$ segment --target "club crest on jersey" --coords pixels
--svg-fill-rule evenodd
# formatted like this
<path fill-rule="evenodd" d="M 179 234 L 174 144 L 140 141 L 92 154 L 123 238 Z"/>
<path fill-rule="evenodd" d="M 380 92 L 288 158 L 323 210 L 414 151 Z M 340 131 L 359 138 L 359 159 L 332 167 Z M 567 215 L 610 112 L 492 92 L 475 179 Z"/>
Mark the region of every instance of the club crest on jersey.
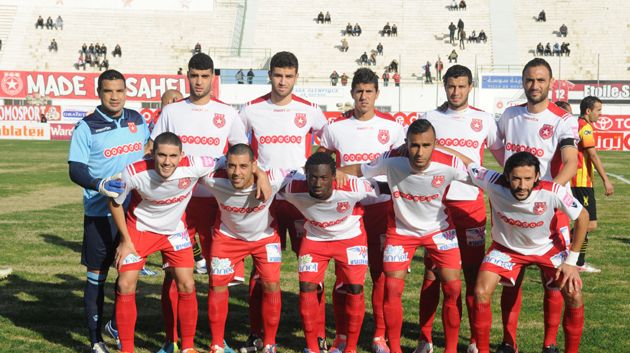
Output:
<path fill-rule="evenodd" d="M 136 124 L 133 122 L 128 122 L 128 127 L 130 131 L 130 132 L 135 133 L 138 131 Z"/>
<path fill-rule="evenodd" d="M 225 124 L 225 118 L 224 114 L 220 114 L 216 113 L 215 112 L 213 120 L 213 124 L 218 128 L 222 128 Z"/>
<path fill-rule="evenodd" d="M 383 130 L 379 130 L 378 135 L 378 140 L 381 144 L 385 144 L 389 142 L 390 138 L 390 135 L 388 130 L 381 129 Z"/>
<path fill-rule="evenodd" d="M 299 128 L 303 128 L 306 124 L 307 120 L 306 115 L 305 113 L 296 113 L 295 116 L 294 121 L 295 125 Z"/>
<path fill-rule="evenodd" d="M 542 215 L 547 209 L 547 203 L 545 202 L 535 202 L 534 205 L 533 212 L 537 215 Z"/>
<path fill-rule="evenodd" d="M 441 187 L 444 183 L 445 182 L 445 178 L 443 175 L 433 176 L 432 185 L 433 187 L 437 188 Z"/>
<path fill-rule="evenodd" d="M 181 178 L 183 179 L 179 179 L 178 187 L 181 189 L 185 189 L 189 187 L 191 183 L 191 182 L 190 178 Z"/>
<path fill-rule="evenodd" d="M 472 120 L 470 124 L 471 129 L 476 132 L 480 132 L 483 128 L 483 121 L 480 119 L 472 119 Z"/>
<path fill-rule="evenodd" d="M 349 208 L 349 202 L 345 201 L 347 202 L 339 202 L 338 201 L 336 210 L 340 213 L 345 213 Z"/>
<path fill-rule="evenodd" d="M 540 137 L 544 139 L 548 139 L 552 137 L 553 133 L 553 126 L 549 124 L 544 124 L 539 131 L 539 133 Z"/>

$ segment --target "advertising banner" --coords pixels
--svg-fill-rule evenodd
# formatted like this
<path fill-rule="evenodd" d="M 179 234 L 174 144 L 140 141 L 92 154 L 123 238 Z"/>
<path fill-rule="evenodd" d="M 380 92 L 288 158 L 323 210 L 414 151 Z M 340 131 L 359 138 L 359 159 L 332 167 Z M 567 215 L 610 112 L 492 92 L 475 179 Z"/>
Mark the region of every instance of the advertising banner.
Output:
<path fill-rule="evenodd" d="M 41 115 L 44 115 L 48 121 L 58 121 L 61 117 L 61 108 L 58 106 L 20 106 L 7 105 L 3 106 L 0 106 L 0 121 L 30 121 L 41 122 Z"/>
<path fill-rule="evenodd" d="M 50 125 L 50 134 L 51 140 L 70 140 L 76 124 L 52 123 L 48 125 Z"/>
<path fill-rule="evenodd" d="M 50 140 L 50 128 L 49 124 L 30 121 L 10 121 L 6 122 L 0 122 L 0 139 L 36 140 Z"/>

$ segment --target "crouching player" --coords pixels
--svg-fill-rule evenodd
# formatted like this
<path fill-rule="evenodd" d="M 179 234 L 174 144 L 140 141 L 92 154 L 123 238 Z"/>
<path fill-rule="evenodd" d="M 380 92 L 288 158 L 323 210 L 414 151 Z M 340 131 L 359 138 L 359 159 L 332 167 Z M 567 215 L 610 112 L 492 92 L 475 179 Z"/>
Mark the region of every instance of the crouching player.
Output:
<path fill-rule="evenodd" d="M 296 207 L 305 217 L 305 236 L 301 242 L 299 251 L 298 266 L 300 293 L 300 313 L 302 317 L 307 347 L 305 353 L 319 352 L 318 338 L 319 320 L 319 304 L 317 290 L 318 283 L 323 282 L 328 263 L 331 259 L 335 259 L 336 273 L 342 276 L 338 281 L 343 283 L 347 294 L 345 304 L 346 325 L 347 340 L 342 352 L 356 352 L 358 340 L 365 312 L 363 287 L 368 266 L 367 239 L 361 215 L 361 209 L 355 207 L 359 201 L 369 196 L 376 197 L 377 193 L 369 181 L 360 179 L 352 179 L 343 187 L 335 183 L 336 163 L 328 153 L 318 152 L 309 157 L 305 165 L 305 176 L 296 173 L 281 193 L 285 199 Z M 332 346 L 331 351 L 340 348 Z"/>
<path fill-rule="evenodd" d="M 528 152 L 517 152 L 507 159 L 503 174 L 489 170 L 462 158 L 468 165 L 468 170 L 474 184 L 486 191 L 491 205 L 492 225 L 491 231 L 493 242 L 486 255 L 481 266 L 475 289 L 474 325 L 477 334 L 476 341 L 480 353 L 489 353 L 489 339 L 492 320 L 491 297 L 499 282 L 513 286 L 521 269 L 529 265 L 537 265 L 543 272 L 546 286 L 559 288 L 565 300 L 563 327 L 565 335 L 565 353 L 577 353 L 579 346 L 584 323 L 584 308 L 581 290 L 582 284 L 576 264 L 589 222 L 588 214 L 577 200 L 561 185 L 548 181 L 540 180 L 540 164 L 537 158 Z M 567 240 L 555 231 L 554 215 L 557 208 L 575 220 L 573 241 L 567 253 Z"/>

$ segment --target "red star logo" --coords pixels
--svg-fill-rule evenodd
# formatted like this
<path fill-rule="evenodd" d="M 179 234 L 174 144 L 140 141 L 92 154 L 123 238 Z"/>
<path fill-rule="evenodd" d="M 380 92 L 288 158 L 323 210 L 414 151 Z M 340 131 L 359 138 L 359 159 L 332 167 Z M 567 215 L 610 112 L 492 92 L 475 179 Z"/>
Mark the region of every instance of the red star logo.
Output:
<path fill-rule="evenodd" d="M 470 126 L 472 130 L 476 132 L 480 132 L 482 130 L 483 126 L 482 120 L 480 119 L 472 119 Z"/>
<path fill-rule="evenodd" d="M 347 211 L 349 208 L 349 203 L 347 202 L 339 202 L 338 201 L 337 210 L 339 213 L 343 213 Z"/>

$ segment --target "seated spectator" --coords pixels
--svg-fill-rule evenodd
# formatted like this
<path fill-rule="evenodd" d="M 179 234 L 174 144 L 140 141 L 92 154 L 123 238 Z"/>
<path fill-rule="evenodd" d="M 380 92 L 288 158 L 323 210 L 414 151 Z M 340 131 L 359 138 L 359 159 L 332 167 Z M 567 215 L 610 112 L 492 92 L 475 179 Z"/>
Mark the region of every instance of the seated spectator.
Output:
<path fill-rule="evenodd" d="M 546 22 L 546 14 L 544 10 L 541 10 L 541 11 L 538 16 L 536 20 L 538 22 Z"/>
<path fill-rule="evenodd" d="M 484 30 L 482 29 L 479 33 L 478 37 L 478 41 L 483 41 L 485 44 L 487 41 L 487 36 Z"/>
<path fill-rule="evenodd" d="M 449 63 L 453 63 L 451 62 L 457 63 L 458 54 L 454 48 L 451 53 L 448 56 Z"/>
<path fill-rule="evenodd" d="M 98 65 L 99 71 L 103 70 L 108 70 L 109 68 L 109 63 L 107 59 L 106 58 Z"/>
<path fill-rule="evenodd" d="M 251 85 L 253 82 L 253 78 L 254 80 L 255 75 L 252 68 L 251 67 L 247 74 L 247 83 Z"/>
<path fill-rule="evenodd" d="M 458 4 L 456 0 L 452 0 L 451 3 L 450 7 L 449 5 L 449 10 L 457 10 L 459 9 Z"/>
<path fill-rule="evenodd" d="M 330 24 L 331 22 L 331 17 L 329 12 L 327 11 L 325 15 L 325 20 L 324 18 L 325 23 L 326 23 Z"/>
<path fill-rule="evenodd" d="M 359 60 L 361 65 L 369 65 L 369 61 L 367 53 L 364 50 L 364 53 L 360 56 Z"/>
<path fill-rule="evenodd" d="M 478 42 L 478 38 L 474 29 L 471 34 L 467 39 L 469 43 L 472 42 Z"/>
<path fill-rule="evenodd" d="M 40 15 L 37 20 L 35 26 L 36 30 L 39 27 L 41 29 L 45 28 L 44 27 L 44 20 L 42 16 Z"/>
<path fill-rule="evenodd" d="M 370 64 L 372 65 L 376 65 L 376 58 L 377 52 L 374 50 L 372 50 L 370 56 Z"/>
<path fill-rule="evenodd" d="M 353 27 L 350 22 L 349 22 L 346 27 L 345 32 L 345 34 L 349 36 L 353 35 Z"/>
<path fill-rule="evenodd" d="M 397 37 L 398 31 L 397 33 L 397 28 L 396 24 L 393 24 L 391 28 L 391 34 L 392 36 Z"/>
<path fill-rule="evenodd" d="M 384 35 L 391 36 L 391 27 L 388 21 L 385 26 L 384 26 L 382 31 L 381 36 L 386 36 Z"/>
<path fill-rule="evenodd" d="M 58 52 L 58 46 L 56 40 L 53 38 L 48 48 L 49 52 L 52 51 Z"/>
<path fill-rule="evenodd" d="M 544 47 L 541 42 L 539 42 L 536 47 L 536 54 L 541 56 L 544 55 Z"/>
<path fill-rule="evenodd" d="M 61 16 L 59 14 L 55 22 L 55 28 L 61 30 L 63 30 L 63 20 Z"/>
<path fill-rule="evenodd" d="M 101 49 L 101 55 L 102 53 L 103 57 L 106 57 L 107 53 L 107 48 L 105 44 L 103 43 L 102 42 Z"/>
<path fill-rule="evenodd" d="M 341 41 L 341 45 L 340 50 L 343 52 L 347 52 L 349 48 L 348 42 L 346 38 L 344 36 Z"/>
<path fill-rule="evenodd" d="M 561 35 L 564 37 L 566 37 L 568 33 L 568 29 L 566 25 L 564 24 L 562 24 L 559 30 Z"/>
<path fill-rule="evenodd" d="M 244 74 L 242 70 L 240 69 L 239 69 L 235 76 L 235 78 L 238 84 L 244 84 Z"/>
<path fill-rule="evenodd" d="M 198 42 L 197 42 L 194 47 L 193 52 L 195 54 L 197 54 L 201 52 L 201 44 Z"/>
<path fill-rule="evenodd" d="M 397 60 L 393 59 L 389 66 L 390 72 L 398 72 L 398 64 Z"/>
<path fill-rule="evenodd" d="M 99 43 L 96 43 L 96 44 L 94 48 L 94 52 L 96 56 L 100 56 L 101 52 L 101 47 Z"/>
<path fill-rule="evenodd" d="M 317 17 L 316 23 L 320 24 L 319 23 L 323 24 L 324 22 L 324 16 L 323 12 L 319 11 L 321 12 L 317 15 Z"/>
<path fill-rule="evenodd" d="M 362 32 L 362 30 L 359 24 L 357 23 L 355 23 L 353 30 L 353 35 L 356 36 L 360 36 Z"/>
<path fill-rule="evenodd" d="M 457 28 L 456 26 L 452 21 L 448 27 L 449 33 L 449 42 L 450 44 L 454 44 L 455 36 L 455 31 Z"/>
<path fill-rule="evenodd" d="M 41 113 L 40 116 L 40 123 L 47 123 L 47 119 L 45 114 L 43 113 Z"/>
<path fill-rule="evenodd" d="M 340 78 L 341 82 L 342 87 L 343 86 L 347 86 L 349 77 L 346 73 L 343 73 Z"/>
<path fill-rule="evenodd" d="M 461 0 L 459 4 L 459 9 L 462 10 L 466 10 L 467 5 L 466 4 L 465 0 Z"/>
<path fill-rule="evenodd" d="M 332 86 L 336 86 L 338 82 L 340 76 L 335 70 L 331 73 L 330 77 L 330 81 Z"/>
<path fill-rule="evenodd" d="M 545 47 L 544 54 L 545 55 L 552 55 L 552 51 L 550 43 L 548 42 Z"/>
<path fill-rule="evenodd" d="M 116 44 L 114 51 L 113 50 L 112 55 L 115 57 L 117 54 L 120 58 L 122 56 L 122 52 L 121 48 L 119 44 Z"/>
<path fill-rule="evenodd" d="M 84 42 L 82 46 L 81 51 L 84 55 L 87 54 L 87 48 L 88 48 L 85 42 Z"/>
<path fill-rule="evenodd" d="M 570 49 L 567 47 L 569 47 L 569 43 L 567 43 L 563 42 L 561 46 L 561 54 L 566 54 L 566 56 L 570 56 Z"/>
<path fill-rule="evenodd" d="M 383 47 L 382 43 L 379 42 L 376 48 L 378 55 L 383 55 Z"/>
<path fill-rule="evenodd" d="M 555 55 L 560 56 L 561 54 L 560 44 L 557 42 L 556 42 L 553 47 L 553 55 Z"/>
<path fill-rule="evenodd" d="M 179 75 L 183 75 L 183 71 L 182 67 L 179 67 L 176 74 Z"/>
<path fill-rule="evenodd" d="M 92 42 L 88 48 L 88 53 L 90 54 L 94 54 L 95 52 L 95 47 L 93 43 Z"/>
<path fill-rule="evenodd" d="M 52 29 L 54 28 L 54 24 L 52 18 L 49 16 L 46 21 L 46 29 Z"/>

